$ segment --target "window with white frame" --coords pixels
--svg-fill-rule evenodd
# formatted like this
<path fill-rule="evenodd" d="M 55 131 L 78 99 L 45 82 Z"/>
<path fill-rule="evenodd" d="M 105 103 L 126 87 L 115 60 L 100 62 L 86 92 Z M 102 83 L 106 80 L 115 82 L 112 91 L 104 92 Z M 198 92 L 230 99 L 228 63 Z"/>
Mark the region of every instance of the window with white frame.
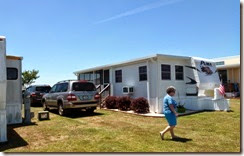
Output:
<path fill-rule="evenodd" d="M 115 73 L 115 82 L 117 83 L 121 83 L 122 81 L 122 70 L 116 70 Z"/>
<path fill-rule="evenodd" d="M 147 66 L 142 66 L 140 67 L 139 68 L 139 81 L 147 81 Z"/>
<path fill-rule="evenodd" d="M 161 64 L 161 79 L 164 80 L 171 80 L 171 66 L 166 64 Z"/>
<path fill-rule="evenodd" d="M 178 80 L 184 80 L 184 70 L 183 66 L 177 65 L 175 65 L 175 79 Z"/>
<path fill-rule="evenodd" d="M 18 78 L 18 69 L 16 68 L 7 68 L 7 80 L 17 80 Z"/>

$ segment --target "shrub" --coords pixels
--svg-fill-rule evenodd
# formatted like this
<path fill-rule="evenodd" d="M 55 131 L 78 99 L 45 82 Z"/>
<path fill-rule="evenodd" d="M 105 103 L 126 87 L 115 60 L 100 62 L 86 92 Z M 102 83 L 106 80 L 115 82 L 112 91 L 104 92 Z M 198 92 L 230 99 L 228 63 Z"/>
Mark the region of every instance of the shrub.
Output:
<path fill-rule="evenodd" d="M 106 98 L 105 103 L 105 107 L 109 109 L 117 109 L 118 108 L 117 105 L 117 97 L 113 96 L 110 96 Z"/>
<path fill-rule="evenodd" d="M 146 99 L 142 97 L 138 98 L 133 100 L 131 105 L 133 110 L 135 111 L 133 112 L 140 113 L 148 113 L 149 111 L 149 105 L 147 99 Z"/>
<path fill-rule="evenodd" d="M 131 104 L 131 98 L 126 96 L 122 97 L 119 97 L 117 100 L 117 105 L 119 110 L 125 110 L 123 111 L 130 110 Z"/>
<path fill-rule="evenodd" d="M 185 113 L 186 111 L 186 107 L 185 109 L 184 104 L 181 104 L 180 101 L 177 107 L 177 112 L 180 113 Z"/>

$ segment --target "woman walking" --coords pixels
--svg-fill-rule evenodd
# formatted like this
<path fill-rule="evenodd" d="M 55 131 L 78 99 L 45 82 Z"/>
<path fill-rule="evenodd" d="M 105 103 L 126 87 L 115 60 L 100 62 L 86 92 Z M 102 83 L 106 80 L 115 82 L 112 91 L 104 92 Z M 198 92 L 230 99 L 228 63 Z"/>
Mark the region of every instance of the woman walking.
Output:
<path fill-rule="evenodd" d="M 163 100 L 164 114 L 167 121 L 169 125 L 161 132 L 160 131 L 160 135 L 163 141 L 165 133 L 170 132 L 171 134 L 172 139 L 174 139 L 178 138 L 174 133 L 174 129 L 177 124 L 177 120 L 178 114 L 175 109 L 176 109 L 177 104 L 173 97 L 175 94 L 176 89 L 172 86 L 171 86 L 166 89 L 167 94 Z"/>

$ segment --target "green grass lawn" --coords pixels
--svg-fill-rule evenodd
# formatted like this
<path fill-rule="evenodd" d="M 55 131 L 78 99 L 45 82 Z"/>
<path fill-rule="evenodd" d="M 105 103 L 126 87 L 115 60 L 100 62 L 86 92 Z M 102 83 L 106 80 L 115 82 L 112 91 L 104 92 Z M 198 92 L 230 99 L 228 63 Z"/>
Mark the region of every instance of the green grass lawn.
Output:
<path fill-rule="evenodd" d="M 159 118 L 145 117 L 106 110 L 97 110 L 94 115 L 89 115 L 85 113 L 77 113 L 68 117 L 60 117 L 54 110 L 50 114 L 51 121 L 37 121 L 37 112 L 42 109 L 37 107 L 32 107 L 36 117 L 32 120 L 34 124 L 28 126 L 18 125 L 8 127 L 8 136 L 9 142 L 5 145 L 0 145 L 0 151 L 9 152 L 240 152 L 240 100 L 231 100 L 231 112 L 204 112 L 186 116 L 178 117 L 178 125 L 175 130 L 175 134 L 185 139 L 178 141 L 172 141 L 169 134 L 166 134 L 165 139 L 167 140 L 162 141 L 158 133 L 165 128 L 167 124 L 164 118 Z"/>

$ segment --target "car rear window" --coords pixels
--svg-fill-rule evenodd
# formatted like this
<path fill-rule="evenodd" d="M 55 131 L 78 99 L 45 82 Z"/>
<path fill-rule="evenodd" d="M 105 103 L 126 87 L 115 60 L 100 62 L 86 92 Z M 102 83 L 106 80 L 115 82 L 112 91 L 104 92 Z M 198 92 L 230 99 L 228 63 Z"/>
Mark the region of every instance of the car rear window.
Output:
<path fill-rule="evenodd" d="M 96 91 L 96 89 L 93 83 L 79 82 L 75 82 L 74 84 L 73 82 L 72 89 L 74 91 Z"/>
<path fill-rule="evenodd" d="M 51 87 L 47 86 L 43 87 L 36 87 L 36 91 L 40 92 L 47 93 L 50 91 Z"/>

